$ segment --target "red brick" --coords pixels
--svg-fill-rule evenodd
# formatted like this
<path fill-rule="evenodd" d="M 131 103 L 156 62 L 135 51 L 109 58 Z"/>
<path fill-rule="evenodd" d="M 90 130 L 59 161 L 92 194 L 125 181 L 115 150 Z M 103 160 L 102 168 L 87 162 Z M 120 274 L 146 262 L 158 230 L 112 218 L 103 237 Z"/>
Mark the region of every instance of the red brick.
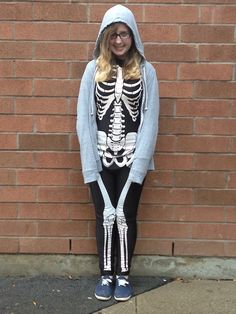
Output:
<path fill-rule="evenodd" d="M 55 97 L 56 98 L 40 97 L 33 97 L 27 98 L 21 97 L 23 98 L 16 98 L 15 105 L 15 112 L 18 114 L 50 114 L 62 114 L 64 115 L 69 113 L 68 104 L 67 100 L 63 98 Z"/>
<path fill-rule="evenodd" d="M 175 25 L 163 25 L 145 24 L 141 24 L 139 27 L 141 37 L 144 43 L 145 42 L 157 42 L 162 43 L 160 42 L 169 43 L 178 42 L 179 35 L 178 34 L 178 27 Z"/>
<path fill-rule="evenodd" d="M 228 175 L 228 188 L 236 188 L 236 173 L 234 172 L 230 172 Z"/>
<path fill-rule="evenodd" d="M 158 3 L 159 4 L 163 3 L 164 4 L 173 4 L 171 3 L 175 4 L 175 3 L 179 4 L 183 1 L 179 0 L 159 0 Z M 145 1 L 141 0 L 129 0 L 130 3 L 136 2 L 138 3 L 142 3 Z M 149 0 L 149 3 L 156 3 L 156 0 Z"/>
<path fill-rule="evenodd" d="M 76 96 L 78 95 L 79 87 L 79 81 L 77 80 L 62 80 L 64 79 L 57 80 L 35 79 L 34 82 L 34 91 L 33 95 L 36 96 L 66 96 Z"/>
<path fill-rule="evenodd" d="M 217 119 L 197 118 L 195 122 L 195 133 L 200 134 L 219 135 L 223 134 L 224 135 L 234 135 L 236 132 L 236 123 L 235 119 Z"/>
<path fill-rule="evenodd" d="M 43 238 L 20 238 L 19 241 L 19 247 L 20 245 L 19 253 L 32 253 L 36 254 L 45 253 L 51 253 L 58 254 L 69 253 L 69 240 L 67 239 L 63 239 Z"/>
<path fill-rule="evenodd" d="M 236 170 L 236 156 L 234 155 L 215 154 L 211 154 L 203 155 L 200 154 L 195 156 L 195 168 L 199 170 L 219 170 L 217 171 L 224 170 L 228 170 L 233 171 L 231 170 Z"/>
<path fill-rule="evenodd" d="M 149 6 L 144 6 L 145 10 L 145 22 L 162 23 L 197 23 L 198 21 L 198 7 L 190 6 L 181 6 L 171 5 L 161 6 L 147 5 Z"/>
<path fill-rule="evenodd" d="M 193 119 L 189 118 L 168 118 L 164 117 L 166 118 L 160 118 L 159 122 L 160 126 L 159 134 L 192 134 L 193 132 Z"/>
<path fill-rule="evenodd" d="M 105 4 L 100 4 L 92 4 L 89 9 L 89 21 L 92 22 L 98 22 L 100 23 L 104 15 L 104 13 L 111 7 L 110 3 L 109 5 Z M 132 10 L 133 13 L 138 24 L 139 23 L 143 21 L 143 6 L 137 5 L 127 5 L 125 6 Z M 122 2 L 117 0 L 113 2 Z M 99 1 L 98 1 L 96 2 L 101 2 Z"/>
<path fill-rule="evenodd" d="M 72 43 L 70 42 L 66 43 L 62 42 L 58 43 L 46 42 L 48 43 L 42 42 L 39 43 L 35 43 L 35 58 L 38 59 L 45 59 L 62 60 L 87 61 L 88 59 L 88 48 L 86 43 Z M 0 55 L 1 57 L 1 53 L 0 51 Z"/>
<path fill-rule="evenodd" d="M 200 45 L 199 48 L 199 60 L 202 61 L 209 61 L 207 62 L 213 61 L 230 62 L 234 62 L 236 58 L 236 46 L 234 45 L 226 45 L 220 44 L 222 45 Z"/>
<path fill-rule="evenodd" d="M 236 117 L 236 101 L 233 101 L 231 107 L 231 115 L 232 117 Z"/>
<path fill-rule="evenodd" d="M 154 44 L 148 43 L 146 44 L 145 45 L 145 55 L 148 60 L 152 62 L 163 62 L 168 61 L 172 62 L 181 61 L 187 62 L 188 61 L 196 61 L 197 57 L 197 48 L 193 45 L 181 44 L 175 45 L 177 44 Z"/>
<path fill-rule="evenodd" d="M 74 150 L 78 151 L 79 149 L 79 145 L 78 138 L 76 134 L 70 134 L 70 150 L 71 150 L 75 151 Z"/>
<path fill-rule="evenodd" d="M 72 21 L 76 22 L 81 21 L 86 21 L 87 19 L 87 11 L 89 6 L 84 4 L 72 3 L 66 4 L 68 3 L 35 3 L 34 6 L 34 20 L 47 21 Z"/>
<path fill-rule="evenodd" d="M 177 64 L 161 63 L 157 63 L 159 64 L 153 64 L 156 70 L 159 80 L 176 80 L 177 78 Z"/>
<path fill-rule="evenodd" d="M 14 36 L 14 24 L 12 23 L 1 22 L 0 27 L 0 39 L 3 40 L 3 39 L 8 40 L 6 39 L 12 40 Z"/>
<path fill-rule="evenodd" d="M 236 191 L 234 190 L 227 190 L 221 189 L 223 190 L 207 189 L 204 189 L 200 190 L 195 190 L 194 196 L 195 202 L 195 204 L 212 205 L 228 205 L 232 206 L 235 205 L 236 201 Z"/>
<path fill-rule="evenodd" d="M 187 3 L 192 4 L 196 3 L 197 4 L 215 4 L 213 5 L 220 4 L 235 4 L 235 0 L 183 0 L 182 3 Z"/>
<path fill-rule="evenodd" d="M 169 135 L 171 136 L 165 135 L 159 135 L 157 143 L 157 151 L 160 152 L 174 152 L 176 148 L 176 140 L 177 140 L 176 136 Z"/>
<path fill-rule="evenodd" d="M 236 255 L 236 243 L 231 241 L 230 242 L 226 242 L 225 245 L 225 252 L 224 256 L 229 257 L 235 257 Z"/>
<path fill-rule="evenodd" d="M 0 77 L 6 78 L 7 77 L 12 77 L 14 76 L 13 71 L 13 61 L 0 61 Z"/>
<path fill-rule="evenodd" d="M 0 95 L 9 96 L 15 95 L 16 96 L 31 96 L 32 94 L 32 82 L 31 80 L 17 79 L 0 79 L 0 84 L 1 88 L 0 91 Z"/>
<path fill-rule="evenodd" d="M 73 219 L 80 220 L 94 220 L 95 218 L 95 212 L 94 207 L 91 203 L 85 204 L 85 203 L 83 204 L 74 204 L 76 205 L 71 204 L 67 204 L 67 206 L 69 213 L 69 218 L 73 220 Z"/>
<path fill-rule="evenodd" d="M 236 214 L 235 207 L 234 205 L 231 207 L 226 207 L 225 211 L 226 215 L 225 213 L 226 217 L 226 222 L 231 223 L 235 223 L 236 221 Z"/>
<path fill-rule="evenodd" d="M 0 144 L 1 150 L 7 150 L 16 149 L 17 147 L 17 139 L 16 135 L 12 134 L 0 134 Z"/>
<path fill-rule="evenodd" d="M 83 238 L 79 238 L 81 239 L 72 239 L 72 244 L 71 253 L 76 254 L 97 254 L 97 250 L 96 241 L 94 238 L 87 238 L 89 239 Z"/>
<path fill-rule="evenodd" d="M 77 78 L 81 79 L 85 69 L 87 62 L 71 62 L 70 65 L 70 78 L 79 79 Z"/>
<path fill-rule="evenodd" d="M 167 205 L 145 204 L 141 203 L 138 210 L 138 221 L 147 221 L 151 222 L 158 221 L 156 222 L 165 221 L 174 221 L 175 207 L 175 205 Z M 181 205 L 182 209 L 183 205 Z"/>
<path fill-rule="evenodd" d="M 45 41 L 50 40 L 54 41 L 59 40 L 68 40 L 69 38 L 69 26 L 68 24 L 56 23 L 57 22 L 51 23 L 36 23 L 38 22 L 30 23 L 22 23 L 24 22 L 15 24 L 15 39 L 18 40 L 43 40 Z"/>
<path fill-rule="evenodd" d="M 60 204 L 50 204 L 30 203 L 22 203 L 18 205 L 18 217 L 19 219 L 38 220 L 53 220 L 57 219 L 64 220 L 69 218 L 68 215 L 68 205 Z"/>
<path fill-rule="evenodd" d="M 135 254 L 150 255 L 154 254 L 155 255 L 172 255 L 172 242 L 167 240 L 151 239 L 137 239 L 137 241 L 135 249 Z"/>
<path fill-rule="evenodd" d="M 171 171 L 152 171 L 148 173 L 145 183 L 146 186 L 161 186 L 159 187 L 173 186 L 173 172 Z"/>
<path fill-rule="evenodd" d="M 192 170 L 194 166 L 193 160 L 193 156 L 192 155 L 184 154 L 173 155 L 171 154 L 158 154 L 157 158 L 156 159 L 156 164 L 158 165 L 158 169 L 163 170 L 172 170 L 176 169 L 179 170 Z"/>
<path fill-rule="evenodd" d="M 96 222 L 94 220 L 90 220 L 88 223 L 88 236 L 91 237 L 96 237 Z"/>
<path fill-rule="evenodd" d="M 221 172 L 213 171 L 205 172 L 207 171 L 176 171 L 174 177 L 175 187 L 206 187 L 225 188 L 226 186 L 226 178 L 225 173 Z"/>
<path fill-rule="evenodd" d="M 31 20 L 32 18 L 32 8 L 33 4 L 31 3 L 8 3 L 4 2 L 6 3 L 0 3 L 0 20 L 11 20 L 15 21 L 24 20 Z"/>
<path fill-rule="evenodd" d="M 37 116 L 35 120 L 35 125 L 37 132 L 58 132 L 62 133 L 67 132 L 75 132 L 75 126 L 76 122 L 75 121 L 75 117 L 71 116 L 64 116 L 46 115 L 44 116 Z"/>
<path fill-rule="evenodd" d="M 228 137 L 223 137 L 211 136 L 207 137 L 195 136 L 179 136 L 177 140 L 176 149 L 176 151 L 181 152 L 227 152 L 229 148 L 230 140 Z"/>
<path fill-rule="evenodd" d="M 201 117 L 199 116 L 206 117 L 220 117 L 229 116 L 230 114 L 230 109 L 231 105 L 230 101 L 226 100 L 193 100 L 178 99 L 177 101 L 176 108 L 176 116 L 197 117 Z"/>
<path fill-rule="evenodd" d="M 143 203 L 152 204 L 165 204 L 163 203 L 172 204 L 192 204 L 192 196 L 193 198 L 192 190 L 190 189 L 160 188 L 155 188 L 145 187 L 141 199 L 142 204 Z"/>
<path fill-rule="evenodd" d="M 18 168 L 23 168 L 21 167 L 28 168 L 32 168 L 34 163 L 33 155 L 32 152 L 23 152 L 25 153 L 19 152 L 10 152 L 6 151 L 8 152 L 1 152 L 0 157 L 0 167 L 9 168 L 9 167 Z"/>
<path fill-rule="evenodd" d="M 225 240 L 230 240 L 228 239 L 234 240 L 236 237 L 236 233 L 235 224 L 218 224 L 214 223 L 216 224 L 193 224 L 192 227 L 192 232 L 193 238 L 202 239 L 206 239 Z"/>
<path fill-rule="evenodd" d="M 233 153 L 235 153 L 236 151 L 236 139 L 234 138 L 232 138 L 231 141 L 229 148 L 229 151 Z"/>
<path fill-rule="evenodd" d="M 182 80 L 231 80 L 232 78 L 233 70 L 233 66 L 231 65 L 219 64 L 181 64 L 179 67 L 179 79 Z"/>
<path fill-rule="evenodd" d="M 211 82 L 197 82 L 195 83 L 195 87 L 194 96 L 197 98 L 223 98 L 227 99 L 236 98 L 236 82 L 227 82 L 213 81 Z"/>
<path fill-rule="evenodd" d="M 219 6 L 214 8 L 214 23 L 217 24 L 235 24 L 236 22 L 236 6 Z"/>
<path fill-rule="evenodd" d="M 34 202 L 36 199 L 36 190 L 32 187 L 24 187 L 18 186 L 14 187 L 6 186 L 2 186 L 0 190 L 0 202 Z"/>
<path fill-rule="evenodd" d="M 232 43 L 234 40 L 234 27 L 232 26 L 202 25 L 185 25 L 181 26 L 181 41 L 183 42 L 194 43 L 192 42 L 201 43 Z"/>
<path fill-rule="evenodd" d="M 13 113 L 14 111 L 14 103 L 12 98 L 0 98 L 0 111 L 1 115 L 3 113 Z"/>
<path fill-rule="evenodd" d="M 82 173 L 81 171 L 75 171 L 71 170 L 69 174 L 69 183 L 70 185 L 74 185 L 76 186 L 81 185 L 79 186 L 83 185 L 83 181 L 84 183 Z"/>
<path fill-rule="evenodd" d="M 215 7 L 213 6 L 200 6 L 200 21 L 203 25 L 204 23 L 208 24 L 213 24 L 214 12 Z"/>
<path fill-rule="evenodd" d="M 38 168 L 52 168 L 52 169 L 56 168 L 60 169 L 61 168 L 65 169 L 69 168 L 76 169 L 80 168 L 80 160 L 79 155 L 76 151 L 76 153 L 52 152 L 39 152 L 34 154 L 35 156 L 35 167 Z"/>
<path fill-rule="evenodd" d="M 66 237 L 64 236 L 71 237 L 80 236 L 82 237 L 87 236 L 88 232 L 88 226 L 87 222 L 83 221 L 41 221 L 39 222 L 38 223 L 38 236 L 43 237 L 55 237 L 53 236 L 60 237 Z"/>
<path fill-rule="evenodd" d="M 31 221 L 14 221 L 10 220 L 6 221 L 7 220 L 3 221 L 0 221 L 0 235 L 3 236 L 16 236 L 14 237 L 21 236 L 25 236 L 23 237 L 30 236 L 36 236 L 37 230 L 37 224 Z"/>
<path fill-rule="evenodd" d="M 15 70 L 16 72 L 16 77 L 28 77 L 35 78 L 39 77 L 54 78 L 68 78 L 69 76 L 69 67 L 67 63 L 63 62 L 59 62 L 31 61 L 17 61 Z"/>
<path fill-rule="evenodd" d="M 15 42 L 11 41 L 13 42 L 1 42 L 0 54 L 0 58 L 4 59 L 7 58 L 18 58 L 22 59 L 27 58 L 32 58 L 33 53 L 32 49 L 32 43 L 30 42 Z"/>
<path fill-rule="evenodd" d="M 9 238 L 3 237 L 5 238 L 0 238 L 0 250 L 1 254 L 4 253 L 17 253 L 19 250 L 19 240 L 17 239 Z"/>
<path fill-rule="evenodd" d="M 80 24 L 71 24 L 70 29 L 70 38 L 71 40 L 86 41 L 94 41 L 96 40 L 100 25 L 96 24 L 91 24 L 93 23 L 87 24 L 82 23 Z"/>
<path fill-rule="evenodd" d="M 192 82 L 160 82 L 160 97 L 165 97 L 172 98 L 170 97 L 179 98 L 191 98 L 193 95 L 193 86 Z"/>
<path fill-rule="evenodd" d="M 33 121 L 31 116 L 25 116 L 5 115 L 1 115 L 0 118 L 0 131 L 5 132 L 29 132 L 33 130 Z"/>
<path fill-rule="evenodd" d="M 2 203 L 0 207 L 0 219 L 15 219 L 17 218 L 18 208 L 18 204 L 12 203 Z M 4 174 L 4 170 L 2 169 L 1 169 L 1 173 L 3 172 Z"/>
<path fill-rule="evenodd" d="M 38 201 L 41 202 L 63 203 L 84 202 L 88 202 L 89 200 L 88 189 L 85 187 L 78 187 L 80 188 L 74 187 L 70 187 L 66 186 L 64 187 L 39 187 L 38 190 Z"/>
<path fill-rule="evenodd" d="M 68 171 L 55 169 L 53 170 L 43 170 L 32 169 L 28 170 L 17 170 L 17 181 L 18 185 L 44 185 L 49 186 L 54 185 L 58 186 L 62 185 L 67 185 L 69 180 L 69 175 Z"/>
<path fill-rule="evenodd" d="M 19 149 L 24 150 L 47 150 L 51 151 L 58 150 L 68 150 L 69 148 L 69 140 L 68 135 L 53 135 L 45 134 L 47 135 L 39 134 L 19 134 L 18 138 L 19 144 Z"/>
<path fill-rule="evenodd" d="M 170 239 L 183 238 L 190 238 L 191 236 L 191 225 L 187 224 L 179 223 L 139 223 L 138 229 L 139 231 L 139 236 L 145 238 L 160 238 L 165 239 L 172 238 Z"/>
<path fill-rule="evenodd" d="M 174 116 L 175 106 L 175 99 L 171 98 L 170 99 L 166 98 L 161 98 L 160 101 L 160 116 L 172 116 L 170 117 Z"/>
<path fill-rule="evenodd" d="M 172 219 L 173 221 L 182 222 L 203 222 L 203 223 L 207 222 L 211 223 L 216 222 L 225 222 L 225 208 L 222 206 L 191 206 L 187 205 L 185 206 L 181 205 L 183 206 L 175 206 L 172 210 Z"/>
<path fill-rule="evenodd" d="M 184 241 L 176 240 L 175 243 L 174 250 L 174 254 L 175 256 L 179 255 L 184 256 L 224 256 L 225 254 L 225 244 L 224 242 L 212 241 Z"/>

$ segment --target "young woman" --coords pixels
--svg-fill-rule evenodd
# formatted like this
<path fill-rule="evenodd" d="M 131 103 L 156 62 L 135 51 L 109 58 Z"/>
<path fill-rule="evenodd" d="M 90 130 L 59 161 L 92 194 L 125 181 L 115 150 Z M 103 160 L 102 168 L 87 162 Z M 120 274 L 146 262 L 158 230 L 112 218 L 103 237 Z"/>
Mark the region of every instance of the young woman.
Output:
<path fill-rule="evenodd" d="M 101 277 L 95 289 L 95 297 L 100 300 L 109 300 L 112 296 L 119 301 L 128 300 L 132 295 L 132 288 L 128 277 L 131 265 L 131 261 L 135 246 L 137 230 L 136 223 L 137 210 L 147 170 L 154 170 L 153 158 L 158 128 L 159 102 L 157 78 L 153 66 L 145 59 L 143 47 L 133 13 L 127 8 L 121 5 L 116 5 L 105 13 L 97 38 L 94 53 L 94 59 L 87 64 L 81 83 L 78 101 L 77 130 L 79 140 L 84 182 L 89 184 L 96 212 L 96 233 Z"/>

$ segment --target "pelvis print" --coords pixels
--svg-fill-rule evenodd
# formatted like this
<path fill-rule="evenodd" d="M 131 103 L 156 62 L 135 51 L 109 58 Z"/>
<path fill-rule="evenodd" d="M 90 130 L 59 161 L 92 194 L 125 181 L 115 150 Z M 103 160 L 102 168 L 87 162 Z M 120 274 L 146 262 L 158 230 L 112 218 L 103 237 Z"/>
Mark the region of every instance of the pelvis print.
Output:
<path fill-rule="evenodd" d="M 133 122 L 135 122 L 139 114 L 139 104 L 142 91 L 142 85 L 141 80 L 139 80 L 133 84 L 124 81 L 122 77 L 122 67 L 117 67 L 117 77 L 115 82 L 104 82 L 101 84 L 98 83 L 96 88 L 97 106 L 97 115 L 99 120 L 102 120 L 108 110 L 112 105 L 112 112 L 110 115 L 110 121 L 108 133 L 107 135 L 104 131 L 98 131 L 98 147 L 99 155 L 102 157 L 104 165 L 108 167 L 115 163 L 120 167 L 131 164 L 136 141 L 137 133 L 135 132 L 130 132 L 125 135 L 125 124 L 124 105 L 127 110 Z"/>

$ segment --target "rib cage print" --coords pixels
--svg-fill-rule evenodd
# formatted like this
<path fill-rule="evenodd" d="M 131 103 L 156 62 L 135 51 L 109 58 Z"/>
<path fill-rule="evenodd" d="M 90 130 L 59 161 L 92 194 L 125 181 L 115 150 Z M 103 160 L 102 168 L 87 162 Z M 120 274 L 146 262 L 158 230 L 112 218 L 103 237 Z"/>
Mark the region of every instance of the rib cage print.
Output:
<path fill-rule="evenodd" d="M 140 104 L 142 97 L 142 83 L 141 79 L 137 80 L 124 81 L 122 75 L 122 68 L 118 66 L 116 79 L 111 81 L 96 84 L 95 94 L 97 109 L 98 135 L 98 151 L 105 166 L 109 167 L 115 164 L 116 167 L 128 166 L 132 161 L 133 155 L 135 148 L 138 126 L 139 126 L 140 112 Z M 104 123 L 107 126 L 104 128 Z"/>

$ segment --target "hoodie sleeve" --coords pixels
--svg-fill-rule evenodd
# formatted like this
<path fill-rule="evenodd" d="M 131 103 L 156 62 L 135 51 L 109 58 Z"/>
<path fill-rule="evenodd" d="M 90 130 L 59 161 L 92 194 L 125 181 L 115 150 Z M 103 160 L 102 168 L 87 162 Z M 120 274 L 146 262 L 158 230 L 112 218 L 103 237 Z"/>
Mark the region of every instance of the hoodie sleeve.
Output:
<path fill-rule="evenodd" d="M 159 96 L 158 83 L 155 70 L 153 66 L 150 63 L 146 62 L 146 80 L 144 76 L 144 81 L 146 86 L 145 107 L 143 115 L 143 121 L 137 139 L 134 160 L 132 164 L 130 173 L 129 177 L 131 181 L 137 183 L 142 184 L 143 180 L 147 173 L 150 164 L 152 160 L 155 149 L 158 130 L 159 106 Z"/>
<path fill-rule="evenodd" d="M 84 73 L 81 81 L 78 99 L 77 108 L 77 120 L 76 125 L 77 135 L 79 140 L 80 146 L 80 154 L 82 166 L 82 171 L 85 183 L 88 183 L 97 180 L 97 166 L 96 159 L 93 146 L 93 142 L 91 138 L 91 129 L 90 120 L 92 96 L 92 92 L 91 91 L 94 73 L 94 67 L 92 62 L 88 63 Z"/>

